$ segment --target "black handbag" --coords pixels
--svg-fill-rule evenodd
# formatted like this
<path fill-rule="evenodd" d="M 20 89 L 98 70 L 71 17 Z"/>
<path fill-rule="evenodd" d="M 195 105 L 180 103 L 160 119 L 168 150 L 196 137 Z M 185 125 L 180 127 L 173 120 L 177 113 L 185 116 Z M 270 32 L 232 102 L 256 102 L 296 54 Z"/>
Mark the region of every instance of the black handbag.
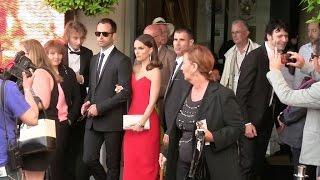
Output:
<path fill-rule="evenodd" d="M 204 136 L 205 135 L 204 131 L 197 131 L 196 134 L 196 140 L 195 147 L 193 153 L 193 157 L 191 163 L 190 169 L 188 174 L 186 178 L 184 179 L 189 180 L 208 180 L 210 179 L 209 174 L 207 171 L 207 169 L 204 154 L 204 147 L 205 143 Z"/>

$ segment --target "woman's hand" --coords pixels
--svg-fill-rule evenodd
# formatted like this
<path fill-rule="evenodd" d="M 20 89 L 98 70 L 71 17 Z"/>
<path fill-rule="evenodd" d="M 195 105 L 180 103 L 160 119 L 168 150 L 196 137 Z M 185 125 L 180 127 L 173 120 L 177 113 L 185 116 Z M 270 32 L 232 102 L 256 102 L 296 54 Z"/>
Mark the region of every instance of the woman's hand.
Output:
<path fill-rule="evenodd" d="M 140 132 L 144 130 L 144 125 L 143 127 L 142 123 L 139 122 L 137 123 L 133 126 L 131 128 L 133 131 Z"/>
<path fill-rule="evenodd" d="M 123 89 L 124 88 L 120 85 L 119 84 L 115 85 L 115 91 L 117 94 L 121 92 Z"/>
<path fill-rule="evenodd" d="M 205 142 L 214 142 L 213 134 L 208 130 L 205 130 Z"/>

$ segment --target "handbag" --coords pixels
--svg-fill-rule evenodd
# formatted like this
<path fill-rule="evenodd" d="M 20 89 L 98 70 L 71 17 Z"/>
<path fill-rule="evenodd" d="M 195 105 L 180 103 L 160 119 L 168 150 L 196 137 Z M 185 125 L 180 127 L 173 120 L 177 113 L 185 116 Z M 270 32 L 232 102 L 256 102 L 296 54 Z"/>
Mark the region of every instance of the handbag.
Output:
<path fill-rule="evenodd" d="M 48 119 L 45 111 L 44 108 L 43 109 L 44 117 L 46 117 L 42 119 L 38 119 L 38 124 L 34 126 L 29 126 L 23 123 L 20 126 L 20 135 L 18 139 L 18 144 L 21 154 L 25 155 L 30 154 L 45 152 L 54 151 L 56 147 L 56 127 L 55 120 Z M 32 92 L 33 98 L 38 102 L 39 102 L 41 106 L 44 107 L 42 102 L 40 98 L 34 94 L 33 90 Z"/>
<path fill-rule="evenodd" d="M 25 155 L 28 154 L 50 151 L 54 151 L 56 146 L 56 133 L 55 120 L 47 119 L 39 119 L 38 121 L 38 125 L 34 126 L 29 126 L 23 123 L 20 127 L 20 137 L 18 138 L 18 142 L 19 148 L 21 153 Z"/>
<path fill-rule="evenodd" d="M 204 147 L 205 143 L 204 138 L 204 131 L 196 131 L 196 140 L 195 147 L 193 152 L 193 156 L 190 168 L 186 178 L 184 179 L 187 180 L 206 180 L 210 179 L 207 170 L 204 154 Z"/>
<path fill-rule="evenodd" d="M 128 130 L 133 126 L 140 121 L 143 115 L 123 115 L 123 128 L 124 130 Z M 145 124 L 144 127 L 145 130 L 149 130 L 150 128 L 150 123 L 149 119 L 148 119 Z"/>

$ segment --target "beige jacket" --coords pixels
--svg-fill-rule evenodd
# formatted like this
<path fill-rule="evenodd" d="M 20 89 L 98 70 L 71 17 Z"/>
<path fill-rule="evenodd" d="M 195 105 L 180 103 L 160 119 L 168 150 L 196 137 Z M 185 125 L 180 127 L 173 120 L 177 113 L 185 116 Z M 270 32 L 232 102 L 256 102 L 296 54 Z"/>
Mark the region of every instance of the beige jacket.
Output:
<path fill-rule="evenodd" d="M 235 72 L 234 67 L 236 59 L 237 53 L 236 49 L 236 45 L 235 45 L 229 49 L 225 54 L 225 61 L 223 73 L 221 78 L 220 83 L 221 84 L 226 87 L 230 89 L 233 89 L 233 84 Z M 260 45 L 256 43 L 254 43 L 250 38 L 249 40 L 249 48 L 247 53 L 248 53 L 257 48 L 261 46 Z"/>
<path fill-rule="evenodd" d="M 175 63 L 176 55 L 174 51 L 165 46 L 161 46 L 161 47 L 158 53 L 159 60 L 162 62 L 163 66 L 163 67 L 161 70 L 161 82 L 159 98 L 163 98 L 165 93 L 166 87 L 170 78 L 171 72 L 172 74 L 173 67 Z"/>

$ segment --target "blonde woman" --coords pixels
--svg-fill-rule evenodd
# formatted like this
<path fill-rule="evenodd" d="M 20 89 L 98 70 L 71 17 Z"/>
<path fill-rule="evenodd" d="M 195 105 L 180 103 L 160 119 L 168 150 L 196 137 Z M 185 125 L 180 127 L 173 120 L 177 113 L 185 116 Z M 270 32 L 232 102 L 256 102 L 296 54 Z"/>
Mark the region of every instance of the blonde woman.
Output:
<path fill-rule="evenodd" d="M 31 60 L 38 69 L 35 70 L 34 75 L 34 80 L 32 86 L 32 90 L 34 94 L 40 98 L 42 105 L 38 102 L 39 114 L 40 119 L 45 117 L 44 112 L 45 111 L 48 119 L 57 120 L 58 118 L 57 110 L 56 108 L 58 100 L 58 87 L 55 79 L 59 80 L 59 76 L 52 69 L 48 63 L 47 56 L 42 46 L 39 41 L 32 39 L 28 40 L 20 42 L 20 50 L 24 51 L 26 56 Z M 53 160 L 54 152 L 43 152 L 27 155 L 23 155 L 23 164 L 22 168 L 24 172 L 25 180 L 43 180 L 45 172 L 52 161 Z"/>

